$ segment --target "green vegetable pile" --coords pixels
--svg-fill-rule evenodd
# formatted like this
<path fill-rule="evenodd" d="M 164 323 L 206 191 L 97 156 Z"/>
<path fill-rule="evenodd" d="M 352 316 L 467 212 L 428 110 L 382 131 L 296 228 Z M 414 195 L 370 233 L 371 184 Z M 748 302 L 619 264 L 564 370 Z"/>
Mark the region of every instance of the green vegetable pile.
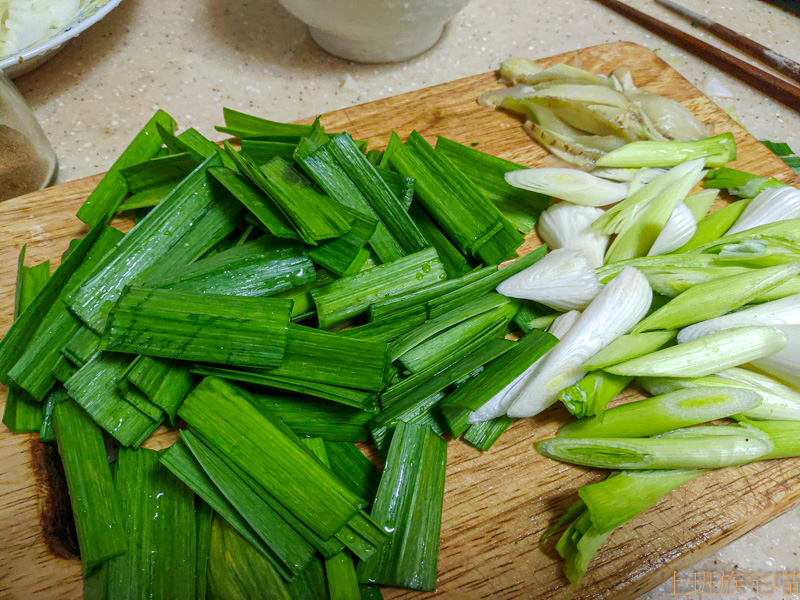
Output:
<path fill-rule="evenodd" d="M 132 141 L 77 213 L 89 233 L 71 243 L 51 276 L 48 263 L 26 267 L 24 247 L 20 253 L 14 323 L 0 343 L 0 381 L 10 386 L 3 421 L 11 431 L 34 433 L 59 447 L 71 497 L 88 599 L 147 598 L 378 598 L 381 585 L 435 590 L 446 458 L 445 432 L 452 431 L 483 451 L 489 448 L 512 422 L 505 417 L 469 427 L 458 397 L 499 389 L 555 343 L 555 337 L 535 329 L 517 341 L 508 340 L 521 302 L 496 294 L 495 287 L 545 256 L 542 247 L 500 270 L 497 265 L 513 257 L 551 198 L 509 186 L 503 175 L 521 167 L 441 137 L 434 148 L 415 131 L 404 142 L 394 134 L 386 151 L 367 150 L 365 143 L 314 125 L 281 124 L 226 109 L 224 131 L 242 139 L 241 150 L 218 146 L 191 129 L 176 136 L 174 120 L 160 110 Z M 160 453 L 141 447 L 160 425 L 179 426 L 178 441 Z M 380 472 L 354 444 L 372 439 L 386 465 Z M 108 223 L 120 211 L 135 211 L 136 225 L 126 235 Z"/>

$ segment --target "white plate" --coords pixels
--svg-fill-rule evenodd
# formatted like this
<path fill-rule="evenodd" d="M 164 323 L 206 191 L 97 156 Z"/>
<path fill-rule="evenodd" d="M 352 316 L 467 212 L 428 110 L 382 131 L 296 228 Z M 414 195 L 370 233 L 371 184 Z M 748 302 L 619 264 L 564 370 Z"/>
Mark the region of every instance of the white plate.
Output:
<path fill-rule="evenodd" d="M 83 8 L 66 24 L 47 38 L 16 53 L 0 57 L 0 69 L 9 77 L 13 79 L 26 73 L 37 67 L 60 51 L 66 42 L 75 37 L 91 26 L 100 21 L 122 1 L 120 0 L 93 0 Z"/>

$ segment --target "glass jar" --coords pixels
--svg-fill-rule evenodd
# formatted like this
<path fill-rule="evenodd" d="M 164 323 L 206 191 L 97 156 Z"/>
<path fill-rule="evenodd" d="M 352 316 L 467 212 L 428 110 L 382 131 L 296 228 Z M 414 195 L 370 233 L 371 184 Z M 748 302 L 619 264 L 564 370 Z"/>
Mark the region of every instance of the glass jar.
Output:
<path fill-rule="evenodd" d="M 53 149 L 27 103 L 9 79 L 0 71 L 0 201 L 23 195 L 44 188 L 52 182 L 57 170 L 57 159 Z"/>

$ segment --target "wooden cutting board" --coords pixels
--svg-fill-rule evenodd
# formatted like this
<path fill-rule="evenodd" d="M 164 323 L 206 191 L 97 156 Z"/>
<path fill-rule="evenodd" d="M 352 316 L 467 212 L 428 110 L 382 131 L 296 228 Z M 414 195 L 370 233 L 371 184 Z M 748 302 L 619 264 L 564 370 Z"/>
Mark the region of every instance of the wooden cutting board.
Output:
<path fill-rule="evenodd" d="M 547 460 L 533 451 L 532 442 L 552 436 L 568 414 L 556 407 L 534 419 L 519 420 L 488 453 L 482 455 L 462 441 L 449 444 L 437 596 L 445 598 L 630 599 L 650 589 L 756 527 L 800 504 L 800 460 L 769 461 L 715 472 L 672 493 L 657 506 L 613 534 L 592 563 L 589 575 L 580 587 L 572 587 L 561 575 L 562 563 L 551 547 L 541 551 L 538 546 L 542 534 L 574 500 L 577 487 L 600 478 L 600 473 Z M 431 140 L 440 134 L 485 151 L 529 166 L 541 166 L 547 154 L 527 137 L 515 116 L 481 107 L 474 100 L 482 92 L 498 86 L 496 74 L 488 73 L 323 115 L 322 123 L 331 130 L 345 130 L 376 148 L 385 146 L 392 128 L 404 137 L 415 128 Z M 0 598 L 71 600 L 81 598 L 80 566 L 43 533 L 42 518 L 50 522 L 50 480 L 41 465 L 42 449 L 35 436 L 12 435 L 0 424 Z M 28 243 L 28 264 L 51 258 L 55 264 L 70 240 L 86 231 L 73 215 L 97 182 L 99 176 L 65 184 L 0 204 L 0 331 L 5 332 L 11 323 L 16 259 L 21 245 Z M 546 66 L 566 61 L 603 74 L 623 65 L 631 68 L 636 85 L 682 102 L 703 121 L 713 124 L 715 132 L 732 131 L 737 139 L 740 157 L 733 166 L 798 185 L 800 180 L 791 170 L 650 50 L 632 43 L 619 42 L 593 47 L 542 60 Z M 384 597 L 417 599 L 434 595 L 387 589 Z M 156 448 L 170 444 L 170 432 L 160 431 L 147 445 Z M 116 225 L 127 230 L 131 222 L 120 220 Z M 534 234 L 525 246 L 539 245 Z"/>

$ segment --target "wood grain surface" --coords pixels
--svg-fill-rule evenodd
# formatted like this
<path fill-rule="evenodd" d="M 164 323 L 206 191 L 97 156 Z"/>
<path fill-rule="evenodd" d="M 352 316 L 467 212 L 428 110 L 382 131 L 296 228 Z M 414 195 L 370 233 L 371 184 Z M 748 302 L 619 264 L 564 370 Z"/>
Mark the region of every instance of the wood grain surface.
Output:
<path fill-rule="evenodd" d="M 386 598 L 508 599 L 512 598 L 567 599 L 634 598 L 752 529 L 800 504 L 800 460 L 769 461 L 717 472 L 686 485 L 612 535 L 593 562 L 588 576 L 580 587 L 570 586 L 560 573 L 562 565 L 553 548 L 539 549 L 540 536 L 574 500 L 577 487 L 598 479 L 601 473 L 548 460 L 535 453 L 532 442 L 552 436 L 568 414 L 557 407 L 535 418 L 518 421 L 486 455 L 460 441 L 449 444 L 437 594 L 385 589 Z M 547 164 L 546 154 L 526 136 L 516 116 L 480 107 L 474 100 L 482 91 L 498 86 L 496 74 L 488 73 L 322 115 L 322 123 L 331 130 L 345 130 L 376 148 L 384 147 L 392 128 L 404 137 L 415 128 L 431 140 L 441 134 L 493 154 L 531 166 Z M 57 557 L 42 534 L 41 516 L 47 500 L 47 483 L 35 474 L 36 436 L 12 435 L 0 424 L 0 599 L 74 600 L 81 597 L 80 568 L 77 559 Z M 5 332 L 11 323 L 16 259 L 21 246 L 27 242 L 29 265 L 48 258 L 56 262 L 70 240 L 86 231 L 73 215 L 100 177 L 91 177 L 0 204 L 0 331 Z M 619 42 L 585 49 L 542 60 L 546 66 L 565 61 L 602 74 L 623 66 L 631 67 L 636 85 L 680 101 L 718 132 L 733 131 L 739 147 L 738 168 L 800 184 L 794 173 L 674 70 L 641 45 Z M 163 429 L 147 443 L 152 448 L 170 444 L 172 434 Z M 539 244 L 533 234 L 525 245 L 529 248 Z M 131 222 L 121 219 L 117 226 L 128 229 Z M 269 116 L 267 98 L 263 115 Z"/>

